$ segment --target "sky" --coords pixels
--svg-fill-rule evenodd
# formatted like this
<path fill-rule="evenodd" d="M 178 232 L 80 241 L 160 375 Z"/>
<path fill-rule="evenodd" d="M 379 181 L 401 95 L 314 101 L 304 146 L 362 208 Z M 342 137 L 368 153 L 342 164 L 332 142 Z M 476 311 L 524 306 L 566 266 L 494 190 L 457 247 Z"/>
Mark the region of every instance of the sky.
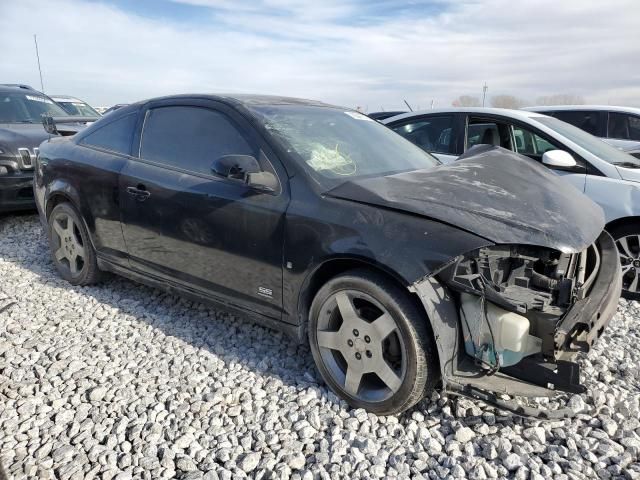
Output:
<path fill-rule="evenodd" d="M 558 94 L 582 95 L 588 103 L 640 106 L 640 3 L 636 0 L 508 0 L 312 0 L 259 0 L 251 3 L 237 0 L 0 0 L 0 83 L 27 83 L 40 88 L 33 34 L 37 34 L 45 93 L 75 95 L 98 107 L 176 93 L 257 93 L 304 97 L 370 111 L 404 109 L 404 99 L 415 109 L 449 105 L 460 95 L 482 96 L 482 85 L 487 82 L 489 96 L 509 93 L 533 103 L 537 97 Z"/>

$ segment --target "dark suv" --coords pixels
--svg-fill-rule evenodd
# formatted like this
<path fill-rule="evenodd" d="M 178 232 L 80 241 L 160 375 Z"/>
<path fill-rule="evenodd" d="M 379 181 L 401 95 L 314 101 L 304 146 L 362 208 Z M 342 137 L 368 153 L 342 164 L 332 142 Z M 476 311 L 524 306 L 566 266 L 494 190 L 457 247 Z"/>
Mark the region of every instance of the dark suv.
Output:
<path fill-rule="evenodd" d="M 48 233 L 53 262 L 61 276 L 77 286 L 94 283 L 103 270 L 231 309 L 309 342 L 317 367 L 329 386 L 351 404 L 383 415 L 406 410 L 441 381 L 444 388 L 510 407 L 488 392 L 547 397 L 556 391 L 583 392 L 574 356 L 587 350 L 602 333 L 616 309 L 621 286 L 617 249 L 604 227 L 603 210 L 545 168 L 520 155 L 497 148 L 447 166 L 376 121 L 357 112 L 312 101 L 276 97 L 188 95 L 156 99 L 124 107 L 99 120 L 76 136 L 42 143 L 34 185 L 38 209 Z"/>
<path fill-rule="evenodd" d="M 42 126 L 42 115 L 59 117 L 68 115 L 48 97 L 26 85 L 0 85 L 0 212 L 31 209 L 35 208 L 32 189 L 33 167 L 40 143 L 50 136 Z"/>

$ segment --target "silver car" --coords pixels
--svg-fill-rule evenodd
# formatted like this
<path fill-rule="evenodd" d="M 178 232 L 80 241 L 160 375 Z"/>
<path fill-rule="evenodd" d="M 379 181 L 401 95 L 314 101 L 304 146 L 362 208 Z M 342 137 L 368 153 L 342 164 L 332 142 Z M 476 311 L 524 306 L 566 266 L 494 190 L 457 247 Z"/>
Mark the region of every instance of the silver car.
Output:
<path fill-rule="evenodd" d="M 584 130 L 600 138 L 619 149 L 640 158 L 640 108 L 613 106 L 587 105 L 564 105 L 560 106 L 546 106 L 530 107 L 523 109 L 552 116 Z"/>
<path fill-rule="evenodd" d="M 542 163 L 600 205 L 604 211 L 607 224 L 606 228 L 616 240 L 622 265 L 623 285 L 623 295 L 630 299 L 640 299 L 640 160 L 611 146 L 590 134 L 558 119 L 535 112 L 492 108 L 450 108 L 413 112 L 393 117 L 383 121 L 389 127 L 446 163 L 452 162 L 475 145 L 488 144 L 502 147 L 519 153 Z"/>

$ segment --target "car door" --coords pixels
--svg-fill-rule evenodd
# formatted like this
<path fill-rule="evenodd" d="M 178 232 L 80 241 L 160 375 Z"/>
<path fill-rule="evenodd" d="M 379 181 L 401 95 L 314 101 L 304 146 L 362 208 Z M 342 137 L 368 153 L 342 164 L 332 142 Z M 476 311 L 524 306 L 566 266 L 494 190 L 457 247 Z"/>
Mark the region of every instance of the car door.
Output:
<path fill-rule="evenodd" d="M 432 154 L 444 163 L 452 163 L 457 157 L 455 150 L 457 131 L 455 120 L 456 116 L 452 114 L 434 114 L 395 122 L 389 126 L 397 133 L 404 137 L 424 150 Z"/>
<path fill-rule="evenodd" d="M 204 100 L 174 101 L 150 103 L 142 114 L 137 138 L 138 158 L 130 160 L 122 171 L 120 183 L 123 231 L 132 268 L 162 280 L 274 318 L 280 318 L 282 303 L 282 270 L 284 217 L 288 202 L 286 176 L 268 146 L 254 129 L 241 116 L 224 105 Z M 263 192 L 250 188 L 241 181 L 217 176 L 211 169 L 212 161 L 229 154 L 250 155 L 258 159 L 262 169 L 274 173 L 280 180 L 280 186 L 276 192 Z"/>

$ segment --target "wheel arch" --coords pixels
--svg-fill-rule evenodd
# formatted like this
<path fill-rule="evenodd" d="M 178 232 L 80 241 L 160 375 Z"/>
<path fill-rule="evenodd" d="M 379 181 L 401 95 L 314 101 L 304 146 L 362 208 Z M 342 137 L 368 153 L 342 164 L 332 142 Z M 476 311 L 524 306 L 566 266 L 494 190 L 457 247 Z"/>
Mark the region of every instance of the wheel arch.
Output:
<path fill-rule="evenodd" d="M 59 204 L 67 202 L 76 210 L 88 234 L 89 239 L 94 249 L 96 246 L 93 236 L 93 232 L 80 204 L 80 198 L 76 190 L 66 183 L 59 181 L 57 181 L 49 191 L 45 201 L 44 212 L 46 222 L 48 222 L 52 211 Z"/>
<path fill-rule="evenodd" d="M 411 283 L 397 272 L 369 259 L 351 256 L 347 257 L 341 256 L 327 259 L 318 265 L 308 274 L 303 282 L 298 296 L 297 311 L 299 330 L 299 340 L 304 343 L 307 333 L 309 310 L 316 294 L 327 281 L 344 272 L 356 269 L 363 269 L 381 275 L 395 284 L 405 291 L 424 315 L 430 325 L 431 324 L 423 305 L 418 296 L 411 288 Z"/>
<path fill-rule="evenodd" d="M 613 220 L 605 225 L 605 230 L 610 233 L 614 230 L 622 226 L 631 225 L 637 225 L 640 229 L 640 216 L 630 216 L 626 217 L 623 217 Z"/>
<path fill-rule="evenodd" d="M 61 192 L 58 191 L 51 193 L 47 199 L 45 209 L 45 217 L 48 222 L 51 213 L 56 206 L 61 203 L 67 202 L 71 204 L 74 208 L 78 209 L 78 207 L 75 203 L 73 199 L 65 192 Z"/>

